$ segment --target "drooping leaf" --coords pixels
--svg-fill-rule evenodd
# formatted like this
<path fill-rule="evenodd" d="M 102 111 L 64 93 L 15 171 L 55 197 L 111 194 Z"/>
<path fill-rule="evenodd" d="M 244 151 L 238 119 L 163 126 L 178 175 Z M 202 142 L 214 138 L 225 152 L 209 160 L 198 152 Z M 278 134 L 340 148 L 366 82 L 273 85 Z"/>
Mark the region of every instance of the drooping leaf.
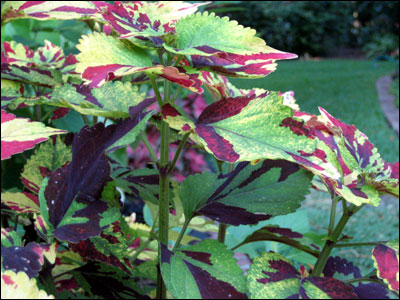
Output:
<path fill-rule="evenodd" d="M 100 1 L 22 1 L 7 1 L 4 5 L 1 12 L 2 21 L 2 25 L 15 19 L 24 18 L 31 18 L 39 20 L 47 20 L 56 19 L 61 20 L 82 19 L 86 19 L 95 17 L 98 10 L 107 5 L 107 3 Z"/>
<path fill-rule="evenodd" d="M 271 252 L 264 252 L 261 256 L 254 259 L 247 277 L 247 285 L 252 299 L 357 299 L 356 295 L 351 287 L 336 279 L 329 277 L 305 277 L 303 272 L 299 272 L 288 259 L 279 254 Z"/>
<path fill-rule="evenodd" d="M 31 279 L 37 276 L 44 263 L 44 257 L 51 261 L 49 262 L 54 264 L 55 258 L 56 248 L 56 244 L 50 245 L 40 245 L 36 243 L 32 242 L 23 247 L 19 246 L 1 247 L 2 266 L 2 270 L 10 270 L 17 273 L 22 272 L 26 273 Z"/>
<path fill-rule="evenodd" d="M 34 195 L 26 192 L 7 192 L 1 194 L 1 203 L 6 205 L 13 210 L 19 213 L 39 213 L 40 211 L 38 198 Z"/>
<path fill-rule="evenodd" d="M 161 271 L 165 282 L 171 294 L 178 299 L 247 299 L 244 275 L 233 257 L 233 252 L 227 250 L 225 246 L 214 240 L 205 240 L 196 245 L 187 247 L 173 253 L 165 245 L 161 244 Z"/>
<path fill-rule="evenodd" d="M 321 159 L 330 161 L 340 171 L 340 178 L 334 178 L 319 174 L 330 191 L 335 193 L 356 205 L 360 205 L 365 203 L 377 206 L 380 202 L 380 194 L 384 193 L 388 193 L 398 197 L 399 193 L 399 174 L 398 163 L 392 164 L 385 162 L 380 156 L 374 145 L 369 141 L 367 136 L 361 132 L 353 125 L 348 125 L 335 118 L 322 108 L 320 108 L 321 116 L 316 116 L 296 111 L 295 116 L 305 121 L 305 127 L 310 130 L 310 135 L 313 135 L 319 142 L 319 150 L 312 155 Z"/>
<path fill-rule="evenodd" d="M 54 299 L 54 295 L 49 295 L 43 290 L 39 289 L 36 282 L 35 278 L 29 278 L 27 274 L 23 272 L 16 273 L 12 271 L 8 270 L 1 274 L 1 299 Z"/>
<path fill-rule="evenodd" d="M 283 104 L 283 97 L 274 92 L 270 92 L 257 89 L 247 95 L 233 98 L 224 98 L 208 106 L 202 113 L 192 128 L 192 121 L 186 119 L 176 110 L 169 106 L 167 111 L 163 108 L 163 118 L 169 123 L 171 127 L 180 131 L 192 131 L 192 140 L 198 140 L 205 149 L 221 160 L 229 162 L 254 161 L 265 159 L 285 159 L 305 166 L 317 174 L 324 174 L 329 177 L 338 178 L 339 174 L 334 165 L 313 155 L 317 150 L 317 141 L 304 126 L 302 122 L 293 119 L 293 109 Z M 194 133 L 198 136 L 193 137 Z"/>
<path fill-rule="evenodd" d="M 398 241 L 393 241 L 386 244 L 379 244 L 374 248 L 372 257 L 373 257 L 375 263 L 374 264 L 378 272 L 378 277 L 382 279 L 386 283 L 390 289 L 394 291 L 399 292 L 399 248 Z"/>
<path fill-rule="evenodd" d="M 324 268 L 323 272 L 324 276 L 329 277 L 333 277 L 337 274 L 340 274 L 348 276 L 349 275 L 353 275 L 353 278 L 358 278 L 362 277 L 360 271 L 360 269 L 351 262 L 347 261 L 347 260 L 340 257 L 329 257 Z"/>
<path fill-rule="evenodd" d="M 67 163 L 71 161 L 72 157 L 71 147 L 68 147 L 58 138 L 54 144 L 53 141 L 49 141 L 40 145 L 40 147 L 36 149 L 34 154 L 30 157 L 24 167 L 24 169 L 21 175 L 21 179 L 25 186 L 33 192 L 38 193 L 41 186 L 44 178 L 48 176 L 57 169 L 63 166 Z"/>
<path fill-rule="evenodd" d="M 182 202 L 185 217 L 189 218 L 197 212 L 222 223 L 237 225 L 244 224 L 255 224 L 262 220 L 268 219 L 272 216 L 287 214 L 296 210 L 308 192 L 312 175 L 303 170 L 296 164 L 281 160 L 266 160 L 258 165 L 253 166 L 248 162 L 241 162 L 231 174 L 218 176 L 216 174 L 204 173 L 190 176 L 182 182 L 179 191 L 179 195 Z M 247 201 L 242 201 L 244 196 Z"/>
<path fill-rule="evenodd" d="M 305 237 L 302 233 L 295 232 L 288 228 L 282 228 L 278 226 L 270 225 L 271 226 L 266 226 L 254 232 L 245 239 L 245 240 L 235 247 L 236 248 L 249 243 L 261 241 L 273 241 L 285 244 L 295 248 L 301 249 L 303 251 L 317 257 L 319 256 L 319 247 L 313 244 L 312 240 Z"/>
<path fill-rule="evenodd" d="M 147 105 L 140 105 L 131 109 L 132 117 L 119 122 L 118 124 L 105 127 L 103 123 L 99 123 L 90 128 L 86 126 L 74 138 L 72 149 L 72 160 L 70 164 L 53 172 L 51 176 L 43 182 L 39 195 L 41 210 L 46 223 L 54 228 L 54 236 L 59 239 L 75 243 L 98 235 L 109 225 L 119 219 L 119 208 L 108 208 L 108 204 L 101 199 L 101 194 L 106 183 L 111 180 L 110 175 L 110 167 L 105 154 L 107 150 L 136 127 L 144 124 L 140 121 L 148 114 L 141 112 Z"/>
<path fill-rule="evenodd" d="M 28 119 L 22 118 L 16 118 L 16 116 L 5 111 L 1 109 L 1 160 L 10 158 L 13 155 L 32 148 L 37 144 L 47 140 L 49 136 L 66 133 L 67 131 L 50 128 L 39 122 L 32 122 Z"/>

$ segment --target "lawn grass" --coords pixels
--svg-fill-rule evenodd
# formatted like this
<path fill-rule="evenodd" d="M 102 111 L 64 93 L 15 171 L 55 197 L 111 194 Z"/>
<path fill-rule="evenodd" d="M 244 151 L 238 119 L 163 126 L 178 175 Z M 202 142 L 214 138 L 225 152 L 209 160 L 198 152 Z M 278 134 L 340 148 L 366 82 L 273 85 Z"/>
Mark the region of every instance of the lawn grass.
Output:
<path fill-rule="evenodd" d="M 360 60 L 337 60 L 303 61 L 281 61 L 276 71 L 265 78 L 249 80 L 239 79 L 231 79 L 232 83 L 239 87 L 248 89 L 256 87 L 283 92 L 293 90 L 298 103 L 303 111 L 318 113 L 318 105 L 324 108 L 330 113 L 344 122 L 356 125 L 358 129 L 365 133 L 376 146 L 384 159 L 390 162 L 399 161 L 399 141 L 397 136 L 387 123 L 383 115 L 378 99 L 375 83 L 378 78 L 392 73 L 397 66 L 389 62 L 383 62 L 375 64 L 370 61 Z"/>

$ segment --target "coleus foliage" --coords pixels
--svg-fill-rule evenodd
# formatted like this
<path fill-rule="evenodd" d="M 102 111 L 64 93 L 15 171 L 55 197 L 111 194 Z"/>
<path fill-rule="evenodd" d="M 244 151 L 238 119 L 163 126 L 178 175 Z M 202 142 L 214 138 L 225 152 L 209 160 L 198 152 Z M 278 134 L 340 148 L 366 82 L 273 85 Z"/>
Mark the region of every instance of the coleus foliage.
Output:
<path fill-rule="evenodd" d="M 202 232 L 216 231 L 215 220 L 220 224 L 221 232 L 225 225 L 253 225 L 273 217 L 290 213 L 299 208 L 310 188 L 313 175 L 319 176 L 333 196 L 358 206 L 365 204 L 378 205 L 382 193 L 398 196 L 398 164 L 385 163 L 367 137 L 354 127 L 343 123 L 321 108 L 321 116 L 315 116 L 300 111 L 292 92 L 283 93 L 258 89 L 244 90 L 234 87 L 226 77 L 253 78 L 264 77 L 276 69 L 276 61 L 298 57 L 269 47 L 254 31 L 226 18 L 198 10 L 209 2 L 189 3 L 181 1 L 140 2 L 64 1 L 7 1 L 2 8 L 2 25 L 17 19 L 52 20 L 82 20 L 94 31 L 82 37 L 77 45 L 78 55 L 65 55 L 63 49 L 47 41 L 36 50 L 11 40 L 3 43 L 1 53 L 2 160 L 24 159 L 18 154 L 44 141 L 27 160 L 21 175 L 23 189 L 2 190 L 2 217 L 18 216 L 11 226 L 2 221 L 1 240 L 2 298 L 85 298 L 147 298 L 156 296 L 154 281 L 158 279 L 158 293 L 162 293 L 164 281 L 170 295 L 176 298 L 232 299 L 237 298 L 364 298 L 373 295 L 377 298 L 387 298 L 388 289 L 398 293 L 398 243 L 379 244 L 372 252 L 378 277 L 368 277 L 373 283 L 347 284 L 343 276 L 362 281 L 357 267 L 341 258 L 329 258 L 322 273 L 315 276 L 301 265 L 299 272 L 282 254 L 266 253 L 254 259 L 246 278 L 229 249 L 220 241 L 208 239 L 202 241 L 184 231 L 191 229 Z M 168 169 L 158 161 L 165 149 L 148 154 L 151 158 L 142 163 L 143 151 L 136 147 L 141 132 L 142 149 L 156 145 L 161 135 L 161 148 L 173 142 L 170 160 L 185 147 L 188 154 L 195 147 L 211 154 L 220 166 L 225 162 L 233 165 L 229 172 L 205 172 L 199 167 L 185 168 L 197 174 L 179 174 L 180 169 Z M 287 228 L 266 225 L 245 238 L 238 246 L 259 241 L 282 242 L 321 259 L 326 253 L 303 235 Z M 17 117 L 8 111 L 23 109 L 30 112 L 40 105 L 49 110 L 48 121 L 63 119 L 71 109 L 83 115 L 93 116 L 93 124 L 85 126 L 74 134 L 48 138 L 68 132 L 35 121 Z M 147 225 L 136 222 L 134 214 L 125 219 L 120 212 L 129 201 L 147 204 Z M 170 238 L 164 243 L 155 233 L 162 231 L 166 221 L 158 219 L 163 209 L 163 194 L 171 195 L 166 204 Z M 134 170 L 120 164 L 123 160 L 117 150 L 130 144 L 131 165 L 154 168 Z M 215 102 L 195 101 L 206 88 Z M 185 89 L 181 108 L 176 103 L 180 88 Z M 165 184 L 166 173 L 173 174 L 180 184 L 171 179 Z M 165 82 L 162 100 L 158 84 L 161 80 Z M 165 123 L 170 127 L 171 135 L 165 140 Z M 154 90 L 149 92 L 143 85 L 150 81 Z M 175 95 L 171 97 L 171 85 L 176 86 Z M 145 124 L 150 123 L 157 125 L 146 129 Z M 160 135 L 154 134 L 155 128 L 161 129 Z M 160 105 L 156 110 L 152 105 L 157 101 Z M 149 143 L 143 136 L 147 131 Z M 179 235 L 175 227 L 182 227 Z"/>

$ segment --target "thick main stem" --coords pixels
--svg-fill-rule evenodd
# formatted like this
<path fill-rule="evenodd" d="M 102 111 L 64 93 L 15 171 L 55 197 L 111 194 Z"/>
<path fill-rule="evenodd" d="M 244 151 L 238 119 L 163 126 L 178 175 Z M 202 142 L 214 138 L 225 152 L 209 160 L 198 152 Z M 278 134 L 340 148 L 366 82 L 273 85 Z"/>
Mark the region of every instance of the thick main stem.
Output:
<path fill-rule="evenodd" d="M 161 244 L 168 245 L 169 219 L 169 175 L 168 171 L 169 167 L 169 145 L 170 133 L 169 126 L 162 118 L 160 131 L 161 139 L 160 170 L 159 168 L 160 178 L 159 183 L 160 187 L 159 200 L 159 243 Z M 166 299 L 166 288 L 162 278 L 160 270 L 158 270 L 157 287 L 157 299 Z M 165 80 L 164 95 L 164 103 L 168 102 L 170 95 L 169 93 L 170 89 L 169 82 Z M 161 258 L 160 251 L 161 247 L 159 247 L 159 264 L 161 268 Z M 155 93 L 157 98 L 159 97 L 158 89 Z M 162 99 L 158 99 L 159 104 Z"/>

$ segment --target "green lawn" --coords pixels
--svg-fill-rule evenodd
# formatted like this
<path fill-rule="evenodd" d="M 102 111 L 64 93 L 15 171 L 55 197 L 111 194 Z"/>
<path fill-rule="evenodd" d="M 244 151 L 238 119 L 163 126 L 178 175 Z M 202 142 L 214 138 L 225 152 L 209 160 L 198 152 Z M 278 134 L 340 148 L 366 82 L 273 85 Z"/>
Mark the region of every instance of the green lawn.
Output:
<path fill-rule="evenodd" d="M 391 90 L 390 91 L 395 97 L 395 104 L 398 109 L 399 107 L 399 77 L 392 82 Z"/>
<path fill-rule="evenodd" d="M 339 60 L 323 60 L 321 61 L 290 61 L 280 62 L 276 71 L 265 78 L 252 80 L 236 79 L 231 80 L 236 86 L 247 89 L 257 87 L 272 90 L 284 91 L 293 90 L 298 103 L 302 110 L 313 113 L 318 113 L 318 106 L 323 107 L 336 117 L 347 123 L 354 124 L 369 137 L 376 146 L 384 159 L 390 162 L 397 161 L 399 157 L 399 140 L 393 130 L 389 128 L 383 115 L 378 101 L 375 83 L 379 77 L 392 73 L 397 66 L 392 63 L 384 62 L 374 65 L 371 61 Z"/>

